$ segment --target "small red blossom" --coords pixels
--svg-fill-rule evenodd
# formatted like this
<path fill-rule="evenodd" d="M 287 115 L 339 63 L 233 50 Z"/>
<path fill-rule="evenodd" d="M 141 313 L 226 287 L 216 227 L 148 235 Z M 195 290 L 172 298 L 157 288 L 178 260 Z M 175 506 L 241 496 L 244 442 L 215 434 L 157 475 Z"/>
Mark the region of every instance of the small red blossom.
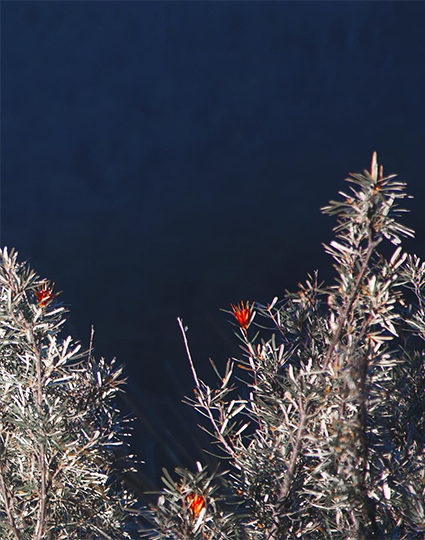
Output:
<path fill-rule="evenodd" d="M 189 510 L 193 518 L 197 518 L 201 512 L 206 506 L 206 502 L 204 498 L 200 495 L 195 493 L 191 493 L 186 496 L 186 500 L 189 506 Z"/>
<path fill-rule="evenodd" d="M 253 307 L 249 305 L 248 300 L 245 305 L 242 301 L 237 305 L 231 305 L 234 317 L 235 317 L 239 325 L 243 330 L 247 329 L 250 323 L 253 311 Z"/>
<path fill-rule="evenodd" d="M 50 286 L 48 286 L 46 282 L 44 282 L 42 287 L 35 291 L 35 295 L 39 306 L 44 307 L 54 299 L 59 293 L 60 292 L 54 293 L 53 294 L 54 283 Z"/>

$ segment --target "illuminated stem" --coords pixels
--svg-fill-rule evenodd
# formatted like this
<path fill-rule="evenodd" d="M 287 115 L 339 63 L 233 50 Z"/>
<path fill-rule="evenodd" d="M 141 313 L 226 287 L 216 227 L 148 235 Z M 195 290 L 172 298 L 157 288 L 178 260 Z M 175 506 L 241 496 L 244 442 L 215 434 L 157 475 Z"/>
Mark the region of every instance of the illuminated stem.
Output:
<path fill-rule="evenodd" d="M 11 508 L 11 502 L 9 496 L 9 494 L 4 481 L 4 476 L 3 465 L 0 460 L 0 490 L 2 495 L 4 506 L 6 512 L 10 527 L 14 535 L 15 540 L 23 540 L 16 526 L 15 522 Z"/>

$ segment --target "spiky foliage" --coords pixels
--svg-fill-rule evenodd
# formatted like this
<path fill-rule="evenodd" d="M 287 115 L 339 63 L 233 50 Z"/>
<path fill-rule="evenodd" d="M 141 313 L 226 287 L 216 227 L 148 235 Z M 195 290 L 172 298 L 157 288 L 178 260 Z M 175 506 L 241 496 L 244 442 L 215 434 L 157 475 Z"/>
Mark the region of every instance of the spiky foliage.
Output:
<path fill-rule="evenodd" d="M 178 481 L 173 480 L 170 474 L 164 469 L 163 481 L 165 485 L 164 493 L 160 496 L 156 507 L 152 513 L 158 535 L 162 538 L 185 540 L 189 538 L 219 540 L 217 539 L 239 537 L 238 526 L 231 512 L 223 510 L 223 496 L 219 491 L 222 484 L 223 474 L 208 474 L 207 470 L 198 461 L 196 473 L 192 473 L 185 469 L 177 468 Z M 153 531 L 148 531 L 145 536 L 151 538 Z"/>
<path fill-rule="evenodd" d="M 219 505 L 213 492 L 205 495 L 205 510 L 195 523 L 189 520 L 187 506 L 180 495 L 187 487 L 172 488 L 169 484 L 153 514 L 156 524 L 154 533 L 161 538 L 181 538 L 178 523 L 186 523 L 186 538 L 228 538 L 267 539 L 300 538 L 319 539 L 422 538 L 425 534 L 425 415 L 425 376 L 423 342 L 425 335 L 425 263 L 402 252 L 400 245 L 402 236 L 412 236 L 412 231 L 399 223 L 399 202 L 405 197 L 404 184 L 397 181 L 394 175 L 385 176 L 374 155 L 370 170 L 349 176 L 350 190 L 323 209 L 324 213 L 337 216 L 336 237 L 325 249 L 333 258 L 337 277 L 334 285 L 325 288 L 315 273 L 296 292 L 268 305 L 258 304 L 232 307 L 244 353 L 243 358 L 230 361 L 218 387 L 213 389 L 199 379 L 187 345 L 185 330 L 180 322 L 195 383 L 195 398 L 188 400 L 209 422 L 209 432 L 222 451 L 222 456 L 230 470 L 224 483 L 217 478 L 223 492 L 239 499 L 230 519 L 234 528 L 209 535 L 202 527 L 211 520 Z M 176 524 L 176 528 L 165 532 L 161 526 L 164 522 Z M 388 259 L 384 255 L 387 243 L 395 245 Z M 245 390 L 235 382 L 234 370 L 245 386 Z"/>
<path fill-rule="evenodd" d="M 96 362 L 90 351 L 80 352 L 81 346 L 68 337 L 61 340 L 60 332 L 65 320 L 65 308 L 54 303 L 53 286 L 42 280 L 24 263 L 18 262 L 16 252 L 4 248 L 0 253 L 0 538 L 17 540 L 104 539 L 130 538 L 126 524 L 131 520 L 132 498 L 114 477 L 116 465 L 112 448 L 123 443 L 124 425 L 111 401 L 123 382 L 121 376 L 122 368 L 114 367 L 114 360 L 109 364 L 102 358 Z"/>

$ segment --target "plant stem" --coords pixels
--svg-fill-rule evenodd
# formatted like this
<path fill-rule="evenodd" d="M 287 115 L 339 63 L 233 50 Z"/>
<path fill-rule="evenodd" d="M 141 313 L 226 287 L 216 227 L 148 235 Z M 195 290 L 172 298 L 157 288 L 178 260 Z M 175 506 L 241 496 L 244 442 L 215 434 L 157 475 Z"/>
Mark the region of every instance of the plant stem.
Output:
<path fill-rule="evenodd" d="M 14 518 L 11 509 L 11 504 L 5 483 L 4 478 L 3 465 L 0 460 L 0 489 L 2 496 L 4 504 L 10 527 L 12 529 L 15 539 L 16 540 L 21 540 L 22 538 L 16 526 Z"/>
<path fill-rule="evenodd" d="M 46 500 L 47 494 L 46 483 L 47 473 L 45 455 L 45 447 L 44 442 L 41 442 L 38 458 L 40 473 L 40 504 L 36 527 L 35 540 L 42 540 L 44 535 L 46 518 Z M 42 409 L 43 389 L 42 364 L 41 356 L 39 348 L 37 345 L 33 329 L 29 324 L 27 327 L 30 340 L 30 344 L 36 359 L 36 366 L 37 388 L 36 401 L 37 409 L 40 420 L 42 419 L 43 413 Z"/>
<path fill-rule="evenodd" d="M 274 517 L 275 520 L 272 529 L 267 537 L 267 540 L 279 540 L 279 511 L 289 493 L 290 487 L 295 474 L 295 470 L 300 451 L 307 419 L 305 408 L 300 399 L 299 401 L 300 421 L 298 426 L 296 438 L 291 454 L 286 474 L 284 478 L 280 489 Z"/>
<path fill-rule="evenodd" d="M 211 412 L 211 409 L 205 401 L 204 401 L 201 387 L 192 359 L 182 319 L 178 317 L 177 319 L 181 330 L 184 342 L 187 355 L 195 382 L 196 387 L 202 400 L 201 406 L 206 410 L 209 419 L 216 433 L 217 438 L 223 446 L 230 456 L 234 457 L 235 453 L 234 449 L 230 445 L 220 431 L 220 430 L 214 417 Z"/>
<path fill-rule="evenodd" d="M 327 351 L 324 364 L 326 368 L 328 366 L 335 348 L 341 336 L 348 315 L 351 309 L 358 292 L 361 283 L 369 263 L 370 258 L 375 248 L 381 240 L 373 241 L 370 237 L 369 239 L 367 251 L 360 270 L 357 276 L 355 284 L 352 293 L 351 293 L 340 317 L 336 331 Z"/>

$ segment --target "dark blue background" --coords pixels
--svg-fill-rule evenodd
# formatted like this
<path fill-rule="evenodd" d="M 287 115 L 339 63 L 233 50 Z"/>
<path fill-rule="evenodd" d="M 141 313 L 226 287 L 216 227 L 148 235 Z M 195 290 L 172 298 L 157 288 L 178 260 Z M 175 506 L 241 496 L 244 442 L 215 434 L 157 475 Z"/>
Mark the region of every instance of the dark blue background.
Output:
<path fill-rule="evenodd" d="M 40 275 L 56 282 L 63 302 L 72 307 L 69 330 L 87 346 L 92 322 L 95 326 L 96 353 L 126 363 L 130 407 L 140 416 L 136 426 L 136 448 L 147 463 L 142 470 L 153 479 L 162 464 L 191 463 L 200 456 L 194 448 L 192 410 L 178 404 L 193 385 L 175 317 L 182 315 L 188 327 L 192 351 L 202 376 L 207 376 L 209 355 L 220 365 L 238 350 L 227 315 L 218 310 L 244 298 L 266 302 L 294 286 L 316 267 L 327 277 L 331 275 L 329 258 L 323 254 L 321 242 L 329 240 L 332 221 L 318 210 L 343 187 L 345 174 L 368 167 L 375 148 L 387 171 L 401 173 L 415 198 L 405 222 L 418 230 L 417 240 L 407 245 L 424 257 L 424 194 L 422 166 L 425 128 L 425 3 L 313 2 L 202 2 L 2 2 L 2 163 L 1 244 L 16 248 Z"/>

